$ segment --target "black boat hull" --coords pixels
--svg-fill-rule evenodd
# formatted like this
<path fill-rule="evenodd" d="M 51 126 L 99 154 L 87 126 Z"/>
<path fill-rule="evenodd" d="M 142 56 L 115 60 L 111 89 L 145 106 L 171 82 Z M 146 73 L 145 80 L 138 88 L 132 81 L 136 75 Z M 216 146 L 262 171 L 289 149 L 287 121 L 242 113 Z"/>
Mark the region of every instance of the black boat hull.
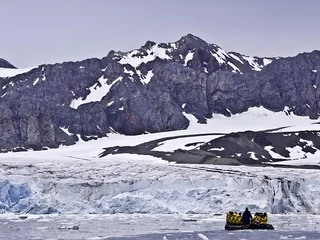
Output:
<path fill-rule="evenodd" d="M 225 230 L 238 230 L 251 229 L 255 229 L 270 230 L 274 230 L 274 227 L 270 224 L 256 224 L 252 223 L 250 224 L 246 224 L 248 225 L 242 224 L 237 225 L 235 224 L 226 224 L 225 226 Z"/>

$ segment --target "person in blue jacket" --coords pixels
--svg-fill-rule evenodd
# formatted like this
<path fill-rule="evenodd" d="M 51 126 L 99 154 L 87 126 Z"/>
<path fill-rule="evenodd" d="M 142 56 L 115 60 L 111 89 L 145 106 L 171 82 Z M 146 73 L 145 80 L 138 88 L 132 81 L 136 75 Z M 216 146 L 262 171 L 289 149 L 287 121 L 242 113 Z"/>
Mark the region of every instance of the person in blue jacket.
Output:
<path fill-rule="evenodd" d="M 251 213 L 248 209 L 247 207 L 242 215 L 242 220 L 244 224 L 250 224 L 250 223 L 252 219 L 252 217 Z"/>

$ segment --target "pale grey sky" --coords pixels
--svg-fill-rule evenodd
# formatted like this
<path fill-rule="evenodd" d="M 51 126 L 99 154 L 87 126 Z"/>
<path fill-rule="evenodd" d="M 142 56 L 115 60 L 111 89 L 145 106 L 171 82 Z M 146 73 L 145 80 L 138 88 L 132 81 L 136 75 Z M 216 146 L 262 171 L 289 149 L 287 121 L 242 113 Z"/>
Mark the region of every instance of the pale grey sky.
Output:
<path fill-rule="evenodd" d="M 104 57 L 111 50 L 127 51 L 138 48 L 148 40 L 159 42 L 171 42 L 176 41 L 186 34 L 191 33 L 210 43 L 215 43 L 227 51 L 235 51 L 252 56 L 293 56 L 304 51 L 320 50 L 320 33 L 319 29 L 320 19 L 320 0 L 314 0 L 50 0 L 0 0 L 0 58 L 4 58 L 19 68 L 29 67 L 45 63 L 82 60 L 91 57 Z"/>

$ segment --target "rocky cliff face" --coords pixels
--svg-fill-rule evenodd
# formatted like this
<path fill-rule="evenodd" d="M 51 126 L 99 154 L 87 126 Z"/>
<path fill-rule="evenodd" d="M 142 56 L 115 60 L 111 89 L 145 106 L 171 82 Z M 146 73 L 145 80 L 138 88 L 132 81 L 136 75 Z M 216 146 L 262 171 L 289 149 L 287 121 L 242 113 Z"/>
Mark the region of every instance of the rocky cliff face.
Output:
<path fill-rule="evenodd" d="M 274 111 L 280 111 L 286 107 L 295 114 L 318 118 L 319 92 L 317 88 L 320 78 L 317 72 L 320 68 L 320 52 L 305 53 L 291 58 L 262 58 L 245 56 L 238 53 L 227 53 L 215 44 L 209 44 L 195 36 L 190 34 L 173 43 L 159 44 L 149 41 L 139 49 L 127 53 L 111 51 L 105 58 L 38 66 L 30 71 L 9 77 L 3 77 L 0 82 L 0 148 L 4 151 L 10 149 L 56 147 L 62 144 L 72 144 L 80 138 L 87 139 L 106 136 L 111 130 L 124 134 L 140 134 L 146 132 L 160 132 L 187 128 L 189 123 L 182 113 L 192 113 L 202 124 L 214 113 L 221 113 L 225 115 L 240 113 L 250 107 L 261 106 Z"/>

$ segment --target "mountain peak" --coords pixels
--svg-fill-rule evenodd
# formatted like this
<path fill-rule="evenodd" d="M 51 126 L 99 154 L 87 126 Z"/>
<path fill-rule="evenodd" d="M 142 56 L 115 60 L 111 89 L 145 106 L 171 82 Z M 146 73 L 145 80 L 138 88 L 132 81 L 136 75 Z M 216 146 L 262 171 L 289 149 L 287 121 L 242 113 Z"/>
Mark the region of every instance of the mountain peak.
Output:
<path fill-rule="evenodd" d="M 206 48 L 207 45 L 209 45 L 207 42 L 200 38 L 192 34 L 188 33 L 188 34 L 180 38 L 177 42 L 177 43 L 185 45 L 193 45 L 197 47 L 204 48 Z"/>
<path fill-rule="evenodd" d="M 4 59 L 0 58 L 0 68 L 9 68 L 14 69 L 17 68 L 10 63 Z"/>
<path fill-rule="evenodd" d="M 158 43 L 154 42 L 155 41 L 149 41 L 149 40 L 145 43 L 146 44 L 142 46 L 142 48 L 149 49 Z"/>
<path fill-rule="evenodd" d="M 194 35 L 190 33 L 188 33 L 188 34 L 182 37 L 182 38 L 187 39 L 198 41 L 200 41 L 198 40 L 205 41 L 203 40 L 197 36 Z"/>
<path fill-rule="evenodd" d="M 237 73 L 242 73 L 256 71 L 260 71 L 262 68 L 273 60 L 272 58 L 265 59 L 256 57 L 250 57 L 236 53 L 228 53 L 216 44 L 210 44 L 195 35 L 189 33 L 178 40 L 179 41 L 168 43 L 158 43 L 151 41 L 147 41 L 141 48 L 128 52 L 118 52 L 111 58 L 122 65 L 132 69 L 131 76 L 135 73 L 142 79 L 144 75 L 151 71 L 155 61 L 176 62 L 181 64 L 186 67 L 209 74 L 219 70 Z"/>

